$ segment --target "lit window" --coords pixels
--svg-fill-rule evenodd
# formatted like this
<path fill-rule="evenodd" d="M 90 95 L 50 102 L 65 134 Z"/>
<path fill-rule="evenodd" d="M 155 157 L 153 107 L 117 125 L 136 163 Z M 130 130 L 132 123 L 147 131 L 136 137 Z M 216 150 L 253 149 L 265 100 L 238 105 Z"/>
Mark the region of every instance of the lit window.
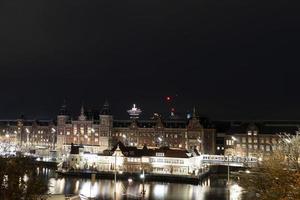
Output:
<path fill-rule="evenodd" d="M 70 131 L 67 131 L 67 135 L 70 135 Z"/>
<path fill-rule="evenodd" d="M 266 151 L 270 151 L 270 145 L 266 145 Z"/>
<path fill-rule="evenodd" d="M 254 147 L 255 151 L 258 147 L 258 145 L 253 145 L 253 149 Z"/>
<path fill-rule="evenodd" d="M 252 143 L 252 138 L 250 136 L 248 139 L 248 143 Z"/>
<path fill-rule="evenodd" d="M 253 134 L 254 135 L 256 136 L 257 135 L 257 131 L 254 131 Z"/>
<path fill-rule="evenodd" d="M 248 131 L 248 135 L 251 136 L 252 134 L 252 132 L 250 131 Z"/>
<path fill-rule="evenodd" d="M 77 128 L 75 126 L 73 131 L 74 133 L 75 136 L 77 133 Z"/>
<path fill-rule="evenodd" d="M 252 149 L 252 145 L 248 145 L 248 148 L 251 149 Z"/>
<path fill-rule="evenodd" d="M 246 137 L 242 137 L 242 143 L 246 143 Z"/>
<path fill-rule="evenodd" d="M 257 143 L 258 142 L 257 138 L 253 138 L 253 143 Z"/>

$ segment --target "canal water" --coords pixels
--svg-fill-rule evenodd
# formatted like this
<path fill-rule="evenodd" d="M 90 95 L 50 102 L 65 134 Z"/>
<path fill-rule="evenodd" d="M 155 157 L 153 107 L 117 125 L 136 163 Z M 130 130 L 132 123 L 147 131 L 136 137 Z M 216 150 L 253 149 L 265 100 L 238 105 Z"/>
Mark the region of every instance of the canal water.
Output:
<path fill-rule="evenodd" d="M 226 186 L 226 176 L 211 176 L 198 185 L 182 184 L 176 183 L 146 182 L 144 185 L 146 192 L 145 198 L 151 200 L 224 200 L 249 200 L 243 192 L 242 188 L 235 184 L 229 187 Z M 113 199 L 113 195 L 115 185 L 113 180 L 95 180 L 94 182 L 89 179 L 73 178 L 66 178 L 57 176 L 54 170 L 43 168 L 41 171 L 47 179 L 49 183 L 49 194 L 77 194 L 86 197 L 93 197 L 100 200 Z M 143 186 L 142 182 L 130 181 L 117 181 L 116 187 L 117 189 L 117 200 L 128 199 L 136 199 L 141 194 Z"/>

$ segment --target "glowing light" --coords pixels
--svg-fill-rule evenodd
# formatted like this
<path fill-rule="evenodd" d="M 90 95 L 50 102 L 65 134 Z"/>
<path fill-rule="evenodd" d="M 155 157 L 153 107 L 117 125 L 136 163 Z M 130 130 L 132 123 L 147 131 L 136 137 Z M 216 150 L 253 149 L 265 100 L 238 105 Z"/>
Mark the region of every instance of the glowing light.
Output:
<path fill-rule="evenodd" d="M 130 177 L 128 180 L 129 183 L 132 183 L 133 181 Z"/>
<path fill-rule="evenodd" d="M 134 105 L 133 103 L 133 107 L 131 108 L 132 109 L 127 111 L 130 116 L 130 118 L 134 119 L 138 119 L 140 114 L 142 113 L 141 109 L 137 108 L 135 103 Z"/>
<path fill-rule="evenodd" d="M 158 184 L 154 186 L 153 192 L 155 197 L 160 199 L 164 197 L 167 193 L 167 189 L 168 189 L 166 185 L 160 185 Z"/>
<path fill-rule="evenodd" d="M 242 188 L 236 184 L 232 184 L 234 185 L 230 186 L 229 190 L 230 192 L 230 199 L 233 200 L 237 200 L 241 199 L 242 192 Z"/>

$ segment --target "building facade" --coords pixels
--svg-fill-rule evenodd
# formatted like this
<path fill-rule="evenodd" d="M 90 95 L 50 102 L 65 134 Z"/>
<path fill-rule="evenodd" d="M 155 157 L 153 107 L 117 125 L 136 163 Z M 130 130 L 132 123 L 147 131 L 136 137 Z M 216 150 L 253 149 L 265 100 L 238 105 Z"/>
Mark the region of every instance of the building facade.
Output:
<path fill-rule="evenodd" d="M 110 111 L 109 105 L 106 101 L 98 115 L 92 115 L 82 107 L 78 116 L 73 119 L 68 112 L 64 104 L 60 109 L 56 120 L 27 120 L 23 117 L 15 120 L 0 120 L 0 142 L 8 144 L 13 144 L 17 145 L 18 149 L 24 149 L 28 150 L 40 148 L 46 148 L 52 150 L 56 150 L 64 155 L 68 153 L 72 144 L 81 145 L 85 146 L 85 151 L 92 153 L 100 153 L 106 150 L 111 150 L 118 142 L 122 142 L 125 146 L 142 148 L 146 145 L 150 148 L 168 147 L 174 149 L 193 151 L 196 150 L 201 154 L 234 155 L 238 156 L 261 157 L 268 155 L 277 148 L 280 134 L 299 134 L 300 121 L 268 121 L 264 120 L 258 121 L 211 121 L 197 117 L 195 109 L 189 119 L 164 119 L 158 115 L 148 120 L 138 119 L 141 112 L 134 104 L 132 109 L 128 110 L 129 118 L 124 120 L 118 120 L 114 118 Z"/>

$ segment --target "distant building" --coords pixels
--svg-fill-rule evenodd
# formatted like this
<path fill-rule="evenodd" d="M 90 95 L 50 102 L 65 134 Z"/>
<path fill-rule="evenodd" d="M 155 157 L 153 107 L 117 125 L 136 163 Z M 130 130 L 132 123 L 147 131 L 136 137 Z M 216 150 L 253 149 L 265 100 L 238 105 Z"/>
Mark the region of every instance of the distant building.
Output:
<path fill-rule="evenodd" d="M 223 122 L 221 126 L 220 123 L 215 123 L 220 125 L 218 129 L 217 140 L 217 151 L 223 149 L 222 153 L 226 155 L 247 156 L 261 158 L 270 155 L 270 153 L 276 149 L 280 140 L 280 134 L 289 134 L 294 135 L 299 133 L 299 129 L 300 121 L 233 121 Z"/>
<path fill-rule="evenodd" d="M 193 150 L 197 149 L 200 153 L 215 154 L 215 143 L 216 133 L 214 128 L 206 127 L 202 126 L 194 111 L 193 117 L 187 121 L 185 120 L 164 120 L 158 116 L 151 120 L 139 120 L 139 115 L 142 111 L 134 105 L 132 109 L 128 111 L 130 118 L 129 120 L 114 120 L 109 108 L 109 104 L 106 102 L 103 107 L 98 119 L 88 119 L 82 106 L 81 112 L 77 120 L 70 120 L 70 118 L 67 114 L 64 105 L 62 108 L 57 118 L 57 146 L 60 148 L 69 147 L 71 143 L 84 145 L 91 148 L 88 148 L 90 152 L 101 152 L 107 149 L 109 149 L 119 141 L 121 141 L 128 146 L 143 147 L 145 144 L 150 147 L 154 147 L 167 146 L 173 148 Z"/>
<path fill-rule="evenodd" d="M 299 133 L 300 121 L 240 121 L 236 120 L 228 121 L 210 121 L 205 118 L 198 118 L 195 108 L 188 119 L 163 119 L 157 112 L 152 119 L 146 120 L 140 119 L 141 110 L 135 104 L 133 108 L 127 111 L 129 115 L 128 119 L 122 120 L 115 119 L 111 113 L 109 104 L 106 101 L 100 112 L 91 113 L 85 110 L 82 106 L 78 117 L 74 118 L 68 113 L 66 105 L 62 105 L 60 109 L 56 120 L 28 120 L 23 117 L 15 120 L 0 120 L 0 141 L 7 143 L 12 143 L 17 145 L 22 149 L 27 149 L 48 148 L 52 150 L 57 150 L 63 154 L 67 154 L 70 150 L 71 144 L 79 145 L 83 145 L 86 151 L 93 153 L 100 153 L 106 150 L 110 150 L 120 141 L 125 145 L 131 147 L 143 148 L 145 144 L 149 148 L 153 148 L 168 147 L 174 149 L 185 150 L 192 152 L 195 150 L 201 154 L 233 155 L 240 156 L 251 156 L 262 157 L 269 154 L 276 149 L 280 133 L 295 134 Z"/>

